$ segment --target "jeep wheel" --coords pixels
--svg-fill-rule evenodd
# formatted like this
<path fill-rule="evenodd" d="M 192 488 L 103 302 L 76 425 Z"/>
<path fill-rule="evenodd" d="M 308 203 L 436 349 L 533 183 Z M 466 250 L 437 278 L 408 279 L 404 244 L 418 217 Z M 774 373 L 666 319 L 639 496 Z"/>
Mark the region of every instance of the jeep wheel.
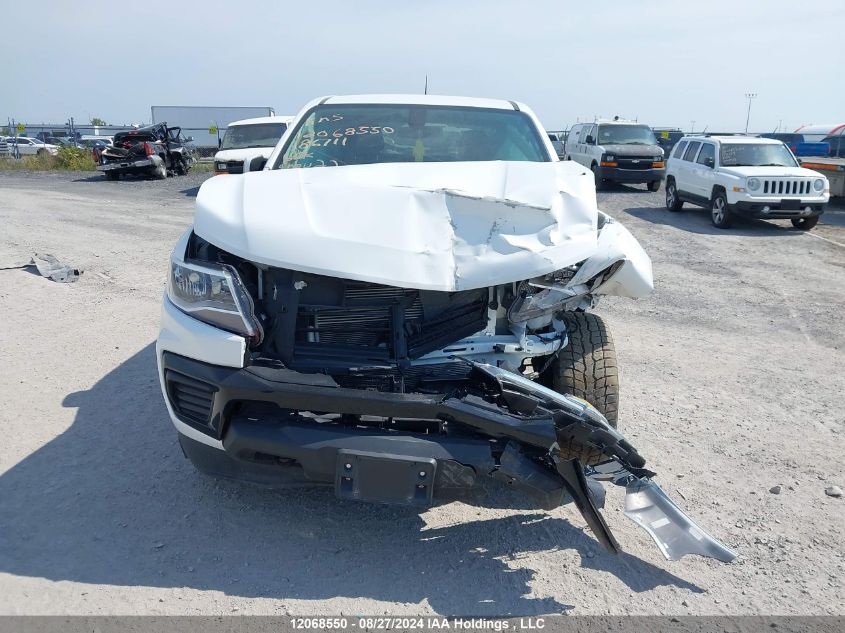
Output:
<path fill-rule="evenodd" d="M 648 191 L 652 192 L 656 192 L 659 190 L 661 182 L 660 180 L 654 180 L 647 183 L 647 185 Z"/>
<path fill-rule="evenodd" d="M 666 207 L 669 211 L 676 212 L 681 210 L 683 206 L 683 202 L 679 197 L 674 179 L 668 179 L 665 188 L 665 193 Z"/>
<path fill-rule="evenodd" d="M 814 216 L 816 217 L 798 218 L 792 218 L 791 221 L 793 226 L 798 229 L 803 230 L 809 230 L 816 226 L 819 220 L 820 216 Z"/>
<path fill-rule="evenodd" d="M 596 191 L 602 189 L 603 183 L 603 179 L 599 175 L 598 166 L 594 164 L 590 167 L 594 177 Z"/>
<path fill-rule="evenodd" d="M 567 393 L 587 401 L 602 413 L 613 428 L 617 427 L 619 385 L 618 380 L 616 354 L 612 338 L 603 320 L 595 314 L 580 312 L 565 312 L 564 317 L 568 338 L 568 345 L 560 351 L 548 370 L 549 376 L 545 377 L 549 386 L 559 393 Z"/>
<path fill-rule="evenodd" d="M 732 216 L 728 206 L 727 200 L 724 192 L 718 191 L 713 196 L 710 207 L 711 219 L 714 226 L 721 229 L 726 229 L 731 227 L 732 223 Z"/>

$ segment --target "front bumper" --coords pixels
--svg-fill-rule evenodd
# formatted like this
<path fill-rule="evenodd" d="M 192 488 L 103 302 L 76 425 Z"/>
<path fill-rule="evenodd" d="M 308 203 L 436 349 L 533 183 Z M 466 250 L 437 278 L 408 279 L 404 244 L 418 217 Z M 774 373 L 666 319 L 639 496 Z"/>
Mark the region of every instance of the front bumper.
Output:
<path fill-rule="evenodd" d="M 503 451 L 508 441 L 501 433 L 499 438 L 457 431 L 450 434 L 429 434 L 367 428 L 351 425 L 321 423 L 292 411 L 325 412 L 393 418 L 391 425 L 401 429 L 401 420 L 449 420 L 477 428 L 490 418 L 503 423 L 504 414 L 441 395 L 386 393 L 338 387 L 331 377 L 321 374 L 302 374 L 287 369 L 256 367 L 242 369 L 213 365 L 166 352 L 160 357 L 164 388 L 170 410 L 180 423 L 220 442 L 219 448 L 182 436 L 181 441 L 186 454 L 202 472 L 276 487 L 307 484 L 335 486 L 338 458 L 345 451 L 361 451 L 371 454 L 411 457 L 434 462 L 431 494 L 425 501 L 453 498 L 479 485 L 479 478 L 496 471 L 494 453 Z M 531 462 L 532 482 L 529 491 L 542 507 L 553 508 L 563 503 L 564 482 Z M 554 441 L 554 430 L 550 424 L 549 444 Z"/>
<path fill-rule="evenodd" d="M 599 174 L 602 179 L 615 182 L 624 183 L 645 183 L 657 180 L 663 180 L 665 177 L 665 168 L 629 169 L 622 169 L 614 167 L 598 167 Z"/>
<path fill-rule="evenodd" d="M 766 200 L 740 200 L 730 205 L 731 210 L 742 216 L 752 218 L 803 218 L 820 216 L 823 212 L 827 202 L 816 200 L 794 200 L 773 198 Z"/>

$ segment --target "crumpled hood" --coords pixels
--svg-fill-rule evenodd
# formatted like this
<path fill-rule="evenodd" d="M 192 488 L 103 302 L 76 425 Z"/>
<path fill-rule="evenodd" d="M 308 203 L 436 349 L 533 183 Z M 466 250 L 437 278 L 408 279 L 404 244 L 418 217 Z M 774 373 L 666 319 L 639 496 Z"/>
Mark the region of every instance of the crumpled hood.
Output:
<path fill-rule="evenodd" d="M 196 234 L 230 253 L 254 262 L 306 272 L 408 288 L 444 291 L 464 290 L 521 280 L 550 272 L 584 260 L 597 250 L 597 206 L 592 174 L 574 162 L 498 162 L 404 163 L 262 171 L 235 177 L 214 177 L 203 184 L 197 196 L 194 226 Z"/>
<path fill-rule="evenodd" d="M 662 156 L 664 153 L 663 149 L 658 145 L 626 144 L 602 144 L 601 146 L 606 154 L 611 154 L 621 156 L 647 156 L 649 157 Z"/>

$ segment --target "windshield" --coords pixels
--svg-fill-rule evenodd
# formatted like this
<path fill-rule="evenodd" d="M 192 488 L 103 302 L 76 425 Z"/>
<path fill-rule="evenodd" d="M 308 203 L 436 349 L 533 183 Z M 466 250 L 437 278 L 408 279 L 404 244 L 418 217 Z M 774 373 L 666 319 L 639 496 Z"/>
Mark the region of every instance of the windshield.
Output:
<path fill-rule="evenodd" d="M 536 127 L 526 114 L 518 111 L 449 106 L 374 104 L 333 105 L 327 104 L 316 107 L 299 123 L 274 168 L 294 168 L 406 162 L 492 161 L 497 160 L 545 162 L 550 159 Z"/>
<path fill-rule="evenodd" d="M 599 125 L 597 144 L 602 145 L 622 144 L 647 145 L 654 145 L 657 143 L 653 131 L 648 126 L 642 125 Z"/>
<path fill-rule="evenodd" d="M 225 133 L 220 150 L 268 147 L 275 147 L 287 127 L 286 123 L 265 123 L 246 125 L 230 126 Z"/>
<path fill-rule="evenodd" d="M 722 143 L 720 151 L 720 165 L 725 166 L 782 166 L 793 167 L 798 166 L 790 151 L 782 143 L 776 144 L 760 144 L 742 143 L 726 144 Z"/>

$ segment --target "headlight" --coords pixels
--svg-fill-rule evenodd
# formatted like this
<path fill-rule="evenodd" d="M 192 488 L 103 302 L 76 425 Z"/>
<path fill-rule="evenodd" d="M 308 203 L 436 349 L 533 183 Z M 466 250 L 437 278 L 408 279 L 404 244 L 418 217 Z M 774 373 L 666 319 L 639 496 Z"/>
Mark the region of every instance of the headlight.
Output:
<path fill-rule="evenodd" d="M 227 171 L 227 168 L 226 163 L 221 162 L 217 162 L 219 163 L 216 163 L 216 170 L 219 171 L 223 172 Z"/>
<path fill-rule="evenodd" d="M 186 263 L 171 255 L 171 269 L 167 287 L 167 296 L 176 307 L 190 316 L 208 324 L 244 336 L 253 344 L 259 343 L 263 337 L 263 331 L 260 324 L 255 317 L 253 302 L 234 267 L 227 265 Z"/>
<path fill-rule="evenodd" d="M 749 178 L 746 182 L 746 188 L 750 191 L 757 191 L 760 187 L 760 181 L 756 178 Z"/>
<path fill-rule="evenodd" d="M 824 184 L 825 184 L 823 179 L 816 179 L 813 184 L 813 187 L 815 191 L 822 191 L 824 188 Z"/>
<path fill-rule="evenodd" d="M 605 160 L 610 162 L 615 160 L 615 156 L 613 155 L 606 155 L 605 158 Z"/>

